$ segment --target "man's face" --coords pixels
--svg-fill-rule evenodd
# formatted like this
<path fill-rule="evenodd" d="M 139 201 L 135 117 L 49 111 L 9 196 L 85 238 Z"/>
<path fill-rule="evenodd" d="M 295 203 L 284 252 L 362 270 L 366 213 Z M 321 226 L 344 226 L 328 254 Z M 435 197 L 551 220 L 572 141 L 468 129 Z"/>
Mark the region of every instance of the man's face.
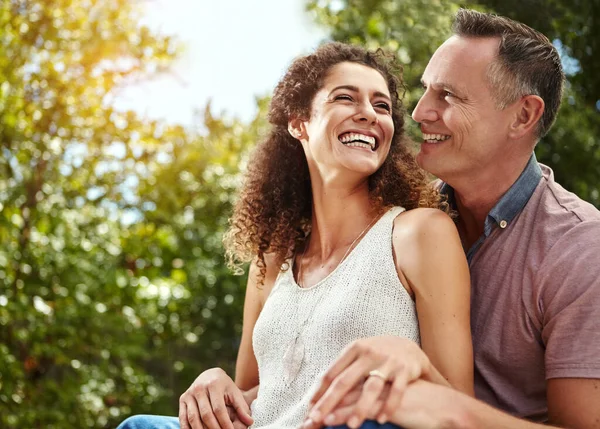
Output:
<path fill-rule="evenodd" d="M 514 117 L 510 109 L 497 110 L 486 76 L 487 69 L 492 61 L 496 58 L 499 42 L 498 38 L 468 38 L 453 36 L 438 48 L 425 69 L 422 80 L 425 91 L 412 115 L 413 119 L 420 123 L 423 139 L 417 161 L 421 167 L 446 181 L 477 177 L 479 171 L 495 166 L 509 148 L 508 132 L 510 124 Z"/>

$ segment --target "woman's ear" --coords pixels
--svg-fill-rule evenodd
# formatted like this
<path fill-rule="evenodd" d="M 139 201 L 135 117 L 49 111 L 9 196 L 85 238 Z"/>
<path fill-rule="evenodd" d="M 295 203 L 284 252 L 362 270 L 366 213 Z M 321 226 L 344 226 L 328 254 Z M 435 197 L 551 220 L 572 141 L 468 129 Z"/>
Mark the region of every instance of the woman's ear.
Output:
<path fill-rule="evenodd" d="M 298 140 L 302 140 L 305 136 L 305 131 L 304 122 L 298 118 L 293 118 L 295 119 L 291 119 L 288 123 L 288 131 L 292 137 L 293 137 Z"/>

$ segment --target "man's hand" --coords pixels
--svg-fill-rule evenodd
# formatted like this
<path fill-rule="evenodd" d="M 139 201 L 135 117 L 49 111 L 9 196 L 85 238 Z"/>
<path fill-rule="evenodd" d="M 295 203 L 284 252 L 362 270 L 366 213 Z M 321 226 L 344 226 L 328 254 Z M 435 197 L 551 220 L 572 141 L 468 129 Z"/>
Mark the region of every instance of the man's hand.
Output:
<path fill-rule="evenodd" d="M 179 402 L 179 420 L 181 429 L 242 429 L 252 424 L 253 420 L 250 414 L 250 409 L 241 391 L 227 374 L 221 368 L 212 368 L 199 375 L 185 393 L 181 395 Z M 230 416 L 228 407 L 232 409 L 238 418 L 234 421 Z"/>
<path fill-rule="evenodd" d="M 467 413 L 463 411 L 462 401 L 472 399 L 448 387 L 421 380 L 417 380 L 407 386 L 397 409 L 390 413 L 388 421 L 407 429 L 469 428 L 474 426 L 468 421 Z M 348 424 L 349 419 L 354 415 L 356 404 L 361 395 L 360 388 L 355 388 L 342 400 L 337 408 L 324 419 L 324 424 L 333 426 L 337 425 Z M 390 392 L 389 385 L 376 400 L 371 410 L 366 414 L 366 418 L 375 420 Z"/>
<path fill-rule="evenodd" d="M 324 420 L 357 385 L 364 383 L 360 395 L 352 407 L 352 411 L 347 423 L 350 428 L 359 427 L 376 406 L 377 401 L 387 385 L 389 386 L 389 393 L 382 404 L 376 417 L 378 421 L 386 421 L 398 408 L 407 385 L 411 382 L 420 378 L 433 380 L 432 374 L 437 374 L 436 381 L 441 377 L 433 367 L 424 353 L 417 344 L 410 340 L 394 336 L 382 336 L 358 340 L 349 345 L 324 375 L 320 386 L 310 402 L 315 405 L 310 409 L 304 428 L 320 427 Z"/>

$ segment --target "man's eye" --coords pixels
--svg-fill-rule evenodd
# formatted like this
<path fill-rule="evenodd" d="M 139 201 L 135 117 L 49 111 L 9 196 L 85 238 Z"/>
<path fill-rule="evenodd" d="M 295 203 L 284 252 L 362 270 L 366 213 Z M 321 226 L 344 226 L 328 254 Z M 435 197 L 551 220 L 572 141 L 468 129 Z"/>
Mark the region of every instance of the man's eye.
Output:
<path fill-rule="evenodd" d="M 444 98 L 449 97 L 453 97 L 454 99 L 455 95 L 454 94 L 448 91 L 443 91 L 443 94 Z"/>

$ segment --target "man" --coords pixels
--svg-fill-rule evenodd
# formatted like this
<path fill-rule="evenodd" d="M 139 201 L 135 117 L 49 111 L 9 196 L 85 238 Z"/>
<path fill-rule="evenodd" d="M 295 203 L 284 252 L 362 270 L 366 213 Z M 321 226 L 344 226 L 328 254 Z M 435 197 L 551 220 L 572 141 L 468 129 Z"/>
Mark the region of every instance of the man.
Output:
<path fill-rule="evenodd" d="M 349 421 L 349 427 L 357 427 L 366 418 L 390 421 L 408 428 L 453 427 L 504 428 L 537 428 L 542 422 L 570 428 L 600 428 L 600 212 L 557 184 L 550 169 L 537 163 L 533 151 L 537 141 L 549 131 L 559 107 L 564 77 L 558 53 L 545 36 L 524 25 L 502 17 L 461 9 L 456 16 L 453 35 L 434 53 L 423 75 L 424 94 L 412 114 L 424 136 L 417 159 L 420 165 L 443 181 L 440 188 L 459 214 L 457 225 L 469 261 L 472 283 L 472 328 L 475 364 L 475 390 L 478 401 L 449 388 L 426 382 L 428 363 L 409 346 L 386 338 L 361 340 L 348 349 L 325 376 L 305 428 Z M 348 405 L 347 397 L 357 397 L 348 380 L 368 377 L 357 404 Z M 378 399 L 386 384 L 392 387 L 385 407 Z M 395 379 L 419 380 L 399 389 Z"/>

